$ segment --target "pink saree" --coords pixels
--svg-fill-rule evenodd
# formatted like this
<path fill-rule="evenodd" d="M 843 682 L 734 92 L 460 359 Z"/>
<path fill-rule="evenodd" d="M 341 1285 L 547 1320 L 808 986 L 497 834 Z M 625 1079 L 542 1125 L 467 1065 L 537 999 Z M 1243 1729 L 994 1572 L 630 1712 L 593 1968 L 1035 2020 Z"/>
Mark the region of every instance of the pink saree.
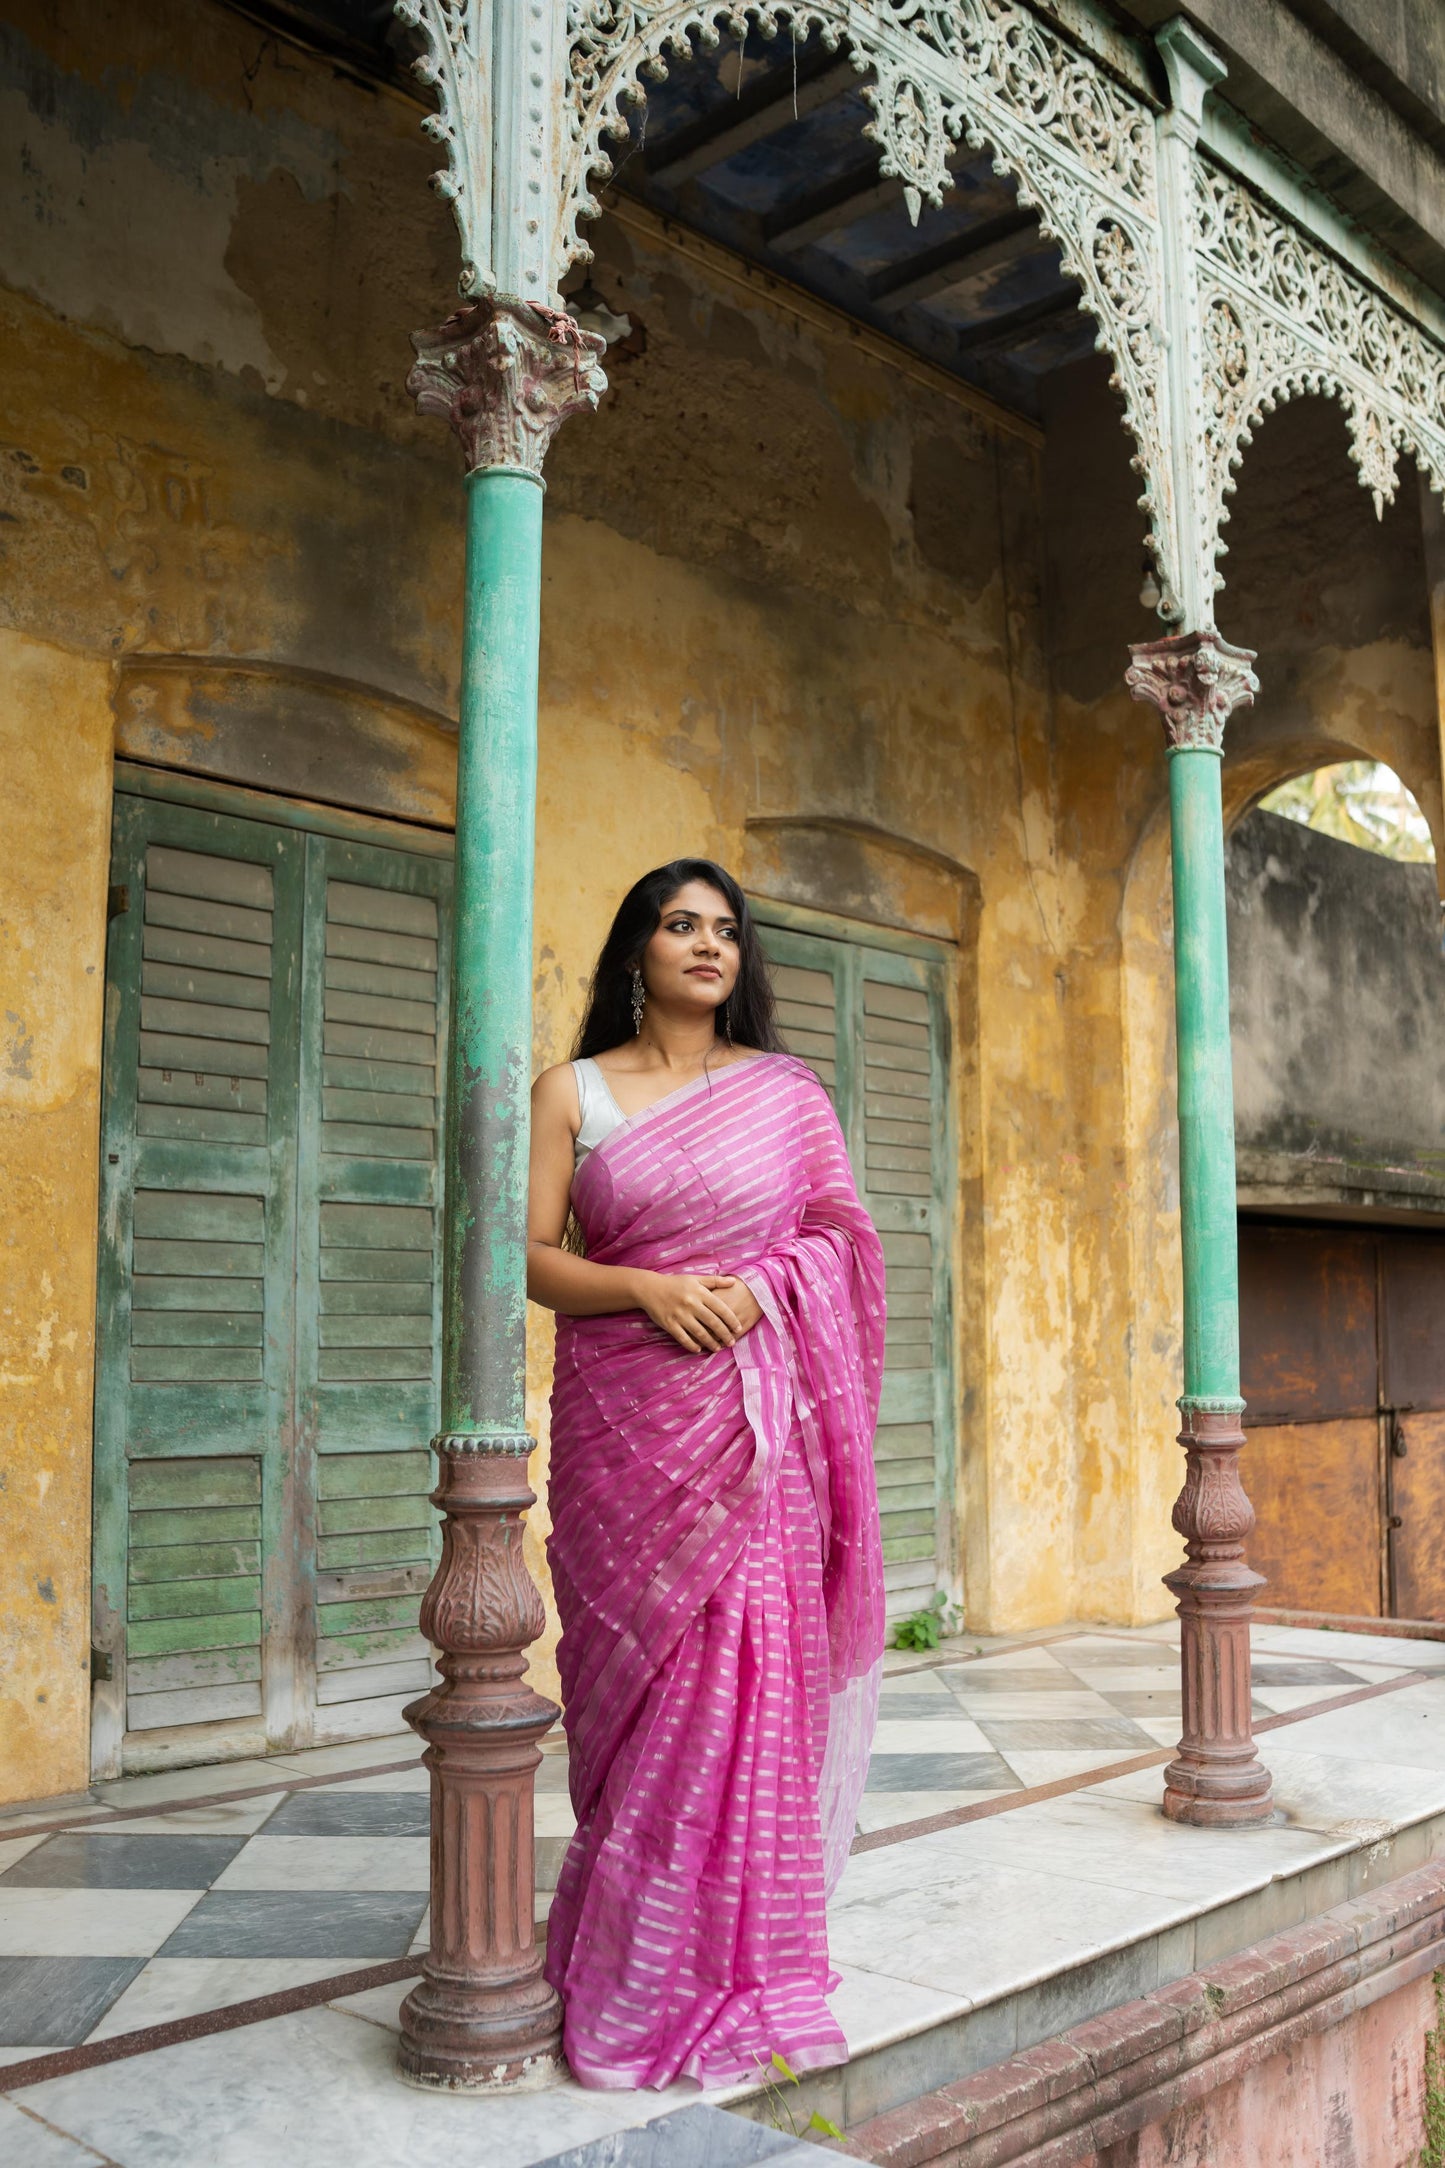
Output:
<path fill-rule="evenodd" d="M 884 1627 L 881 1551 L 872 1455 L 882 1368 L 885 1279 L 880 1241 L 858 1199 L 834 1111 L 812 1073 L 789 1056 L 764 1054 L 687 1085 L 621 1125 L 581 1163 L 572 1202 L 594 1262 L 745 1277 L 765 1315 L 733 1350 L 690 1355 L 640 1313 L 559 1320 L 552 1420 L 550 1556 L 563 1629 L 559 1655 L 576 1825 L 549 1920 L 547 1974 L 565 2000 L 565 2050 L 576 2078 L 598 2088 L 662 2087 L 682 2075 L 712 2085 L 750 2075 L 780 2052 L 795 2070 L 843 2060 L 846 2044 L 825 2000 L 832 1987 L 823 1907 L 847 1857 L 874 1727 Z"/>

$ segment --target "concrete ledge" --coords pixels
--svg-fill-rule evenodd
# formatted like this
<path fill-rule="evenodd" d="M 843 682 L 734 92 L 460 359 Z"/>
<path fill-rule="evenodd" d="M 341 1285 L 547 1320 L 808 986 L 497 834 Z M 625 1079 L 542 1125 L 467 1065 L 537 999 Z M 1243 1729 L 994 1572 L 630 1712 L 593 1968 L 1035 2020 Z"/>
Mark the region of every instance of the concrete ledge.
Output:
<path fill-rule="evenodd" d="M 969 2078 L 854 2126 L 839 2149 L 884 2168 L 1043 2168 L 1112 2145 L 1238 2079 L 1243 2073 L 1437 1968 L 1445 1958 L 1445 1865 L 1433 1863 L 1211 1967 L 1081 2024 Z"/>

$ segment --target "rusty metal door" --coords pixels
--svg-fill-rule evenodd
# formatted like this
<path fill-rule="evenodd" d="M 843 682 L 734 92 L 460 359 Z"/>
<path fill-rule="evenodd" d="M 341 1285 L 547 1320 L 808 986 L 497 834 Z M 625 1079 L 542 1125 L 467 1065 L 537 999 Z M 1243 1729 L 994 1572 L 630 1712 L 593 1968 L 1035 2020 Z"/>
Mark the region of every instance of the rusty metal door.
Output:
<path fill-rule="evenodd" d="M 1243 1474 L 1258 1517 L 1249 1557 L 1269 1579 L 1266 1604 L 1352 1615 L 1445 1616 L 1445 1233 L 1244 1221 L 1240 1230 L 1242 1372 L 1249 1443 Z"/>

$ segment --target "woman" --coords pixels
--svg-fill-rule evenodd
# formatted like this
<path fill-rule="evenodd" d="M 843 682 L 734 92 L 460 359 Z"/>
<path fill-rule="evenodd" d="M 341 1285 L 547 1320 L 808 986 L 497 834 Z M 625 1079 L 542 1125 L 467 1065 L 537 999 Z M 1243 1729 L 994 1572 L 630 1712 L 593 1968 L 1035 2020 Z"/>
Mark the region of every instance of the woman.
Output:
<path fill-rule="evenodd" d="M 797 2070 L 842 2059 L 846 2046 L 830 2011 L 824 1903 L 845 1862 L 875 1719 L 883 1632 L 882 1568 L 872 1455 L 882 1365 L 884 1274 L 880 1242 L 858 1199 L 832 1106 L 811 1072 L 781 1049 L 762 952 L 737 883 L 711 861 L 684 859 L 644 876 L 624 898 L 599 959 L 574 1061 L 545 1071 L 534 1088 L 529 1294 L 559 1314 L 552 1423 L 550 1556 L 563 1630 L 559 1655 L 576 1825 L 549 1921 L 547 1973 L 565 2000 L 567 2057 L 578 2080 L 597 2087 L 662 2087 L 681 2075 L 711 2085 L 751 2075 L 777 2051 Z"/>

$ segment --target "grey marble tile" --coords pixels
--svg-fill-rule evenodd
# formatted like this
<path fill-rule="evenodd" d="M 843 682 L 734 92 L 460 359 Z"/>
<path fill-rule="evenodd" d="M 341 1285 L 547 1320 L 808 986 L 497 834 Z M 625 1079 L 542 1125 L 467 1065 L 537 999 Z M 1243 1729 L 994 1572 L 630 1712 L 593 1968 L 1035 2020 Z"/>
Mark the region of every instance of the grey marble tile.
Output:
<path fill-rule="evenodd" d="M 538 1793 L 566 1793 L 569 1788 L 568 1762 L 564 1756 L 545 1756 L 536 1774 L 536 1789 Z"/>
<path fill-rule="evenodd" d="M 1156 1742 L 1137 1725 L 1125 1718 L 992 1719 L 983 1711 L 976 1717 L 993 1745 L 1006 1756 L 1012 1748 L 1054 1752 L 1117 1749 L 1122 1757 L 1152 1749 Z"/>
<path fill-rule="evenodd" d="M 50 1957 L 0 1957 L 0 2042 L 46 2049 L 81 2044 L 146 1963 L 143 1957 Z"/>
<path fill-rule="evenodd" d="M 1075 1682 L 1056 1663 L 1013 1669 L 1001 1663 L 997 1666 L 980 1663 L 962 1667 L 945 1675 L 946 1686 L 956 1696 L 982 1697 L 995 1694 L 1054 1693 L 1071 1690 Z"/>
<path fill-rule="evenodd" d="M 1336 1664 L 1318 1659 L 1277 1659 L 1252 1662 L 1251 1679 L 1254 1686 L 1293 1686 L 1314 1685 L 1334 1688 L 1343 1691 L 1356 1687 L 1360 1682 L 1348 1671 Z"/>
<path fill-rule="evenodd" d="M 0 1888 L 204 1890 L 230 1864 L 247 1840 L 241 1836 L 222 1837 L 187 1834 L 115 1834 L 85 1831 L 54 1835 L 0 1875 Z"/>
<path fill-rule="evenodd" d="M 781 2130 L 751 2121 L 700 2101 L 638 2127 L 611 2133 L 549 2156 L 538 2168 L 751 2168 L 751 2163 L 796 2162 L 799 2168 L 817 2168 L 819 2156 L 815 2148 Z"/>
<path fill-rule="evenodd" d="M 266 1836 L 388 1835 L 428 1836 L 430 1827 L 430 1800 L 426 1793 L 318 1789 L 290 1794 L 266 1824 Z"/>
<path fill-rule="evenodd" d="M 960 1712 L 953 1696 L 945 1689 L 936 1694 L 886 1692 L 880 1697 L 879 1714 L 880 1721 L 915 1719 L 926 1721 L 957 1721 Z"/>
<path fill-rule="evenodd" d="M 998 1754 L 980 1753 L 940 1754 L 875 1754 L 870 1762 L 867 1793 L 892 1792 L 1008 1790 L 1019 1782 Z"/>
<path fill-rule="evenodd" d="M 423 1893 L 346 1890 L 314 1891 L 284 1890 L 276 1891 L 216 1891 L 204 1896 L 156 1954 L 162 1957 L 332 1957 L 375 1961 L 405 1955 L 427 1904 Z"/>

